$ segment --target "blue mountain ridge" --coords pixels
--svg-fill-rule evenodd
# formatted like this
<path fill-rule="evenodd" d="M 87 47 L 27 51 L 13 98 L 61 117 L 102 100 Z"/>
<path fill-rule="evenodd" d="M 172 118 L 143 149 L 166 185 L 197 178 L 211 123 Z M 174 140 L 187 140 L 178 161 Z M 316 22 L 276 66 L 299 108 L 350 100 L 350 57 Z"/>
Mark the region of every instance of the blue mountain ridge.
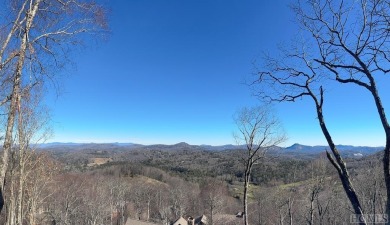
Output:
<path fill-rule="evenodd" d="M 47 143 L 39 145 L 39 148 L 45 149 L 46 148 L 60 148 L 71 149 L 75 148 L 79 149 L 95 147 L 102 148 L 109 148 L 122 147 L 133 148 L 137 147 L 146 148 L 176 149 L 200 149 L 212 151 L 219 151 L 230 150 L 243 149 L 247 146 L 243 145 L 233 145 L 231 144 L 215 146 L 211 145 L 191 145 L 185 142 L 181 142 L 176 144 L 171 145 L 159 144 L 149 145 L 145 145 L 133 143 L 120 143 L 116 142 L 112 143 L 86 143 L 64 142 L 54 142 L 52 143 Z M 328 146 L 317 145 L 315 146 L 304 145 L 296 143 L 288 147 L 276 147 L 278 151 L 286 153 L 312 154 L 316 154 L 330 150 Z M 347 145 L 336 145 L 337 149 L 341 152 L 358 153 L 365 155 L 372 154 L 382 150 L 384 147 L 357 146 Z"/>

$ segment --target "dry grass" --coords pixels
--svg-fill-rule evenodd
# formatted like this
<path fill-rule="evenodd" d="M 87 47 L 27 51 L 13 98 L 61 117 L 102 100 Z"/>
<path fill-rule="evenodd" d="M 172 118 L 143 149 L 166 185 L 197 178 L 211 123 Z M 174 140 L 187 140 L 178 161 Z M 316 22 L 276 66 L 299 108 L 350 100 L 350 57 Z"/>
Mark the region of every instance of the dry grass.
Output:
<path fill-rule="evenodd" d="M 90 163 L 86 166 L 92 167 L 90 166 L 102 165 L 112 161 L 112 158 L 90 158 Z"/>

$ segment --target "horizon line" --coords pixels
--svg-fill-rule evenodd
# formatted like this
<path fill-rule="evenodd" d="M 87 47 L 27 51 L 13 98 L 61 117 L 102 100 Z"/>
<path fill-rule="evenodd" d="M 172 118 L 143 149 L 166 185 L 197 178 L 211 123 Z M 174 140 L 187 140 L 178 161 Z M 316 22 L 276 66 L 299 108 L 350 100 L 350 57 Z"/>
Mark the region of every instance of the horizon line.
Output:
<path fill-rule="evenodd" d="M 171 144 L 163 143 L 158 143 L 146 144 L 131 142 L 93 142 L 95 141 L 89 142 L 80 142 L 64 141 L 66 142 L 60 141 L 56 141 L 52 142 L 38 143 L 38 145 L 55 144 L 124 144 L 141 145 L 145 146 L 156 145 L 169 145 L 186 144 L 194 146 L 205 146 L 203 145 L 210 146 L 216 146 L 214 147 L 221 146 L 225 146 L 230 145 L 237 146 L 246 145 L 244 144 L 239 145 L 237 144 L 231 144 L 231 143 L 215 145 L 209 144 L 191 144 L 187 142 L 183 141 Z M 291 147 L 295 145 L 298 145 L 312 147 L 330 147 L 326 144 L 320 144 L 312 145 L 297 143 L 296 143 L 289 145 L 279 146 L 277 147 L 282 147 L 284 148 Z M 385 147 L 383 146 L 377 146 L 363 145 L 343 144 L 336 144 L 336 146 L 343 146 L 362 147 L 383 148 Z"/>

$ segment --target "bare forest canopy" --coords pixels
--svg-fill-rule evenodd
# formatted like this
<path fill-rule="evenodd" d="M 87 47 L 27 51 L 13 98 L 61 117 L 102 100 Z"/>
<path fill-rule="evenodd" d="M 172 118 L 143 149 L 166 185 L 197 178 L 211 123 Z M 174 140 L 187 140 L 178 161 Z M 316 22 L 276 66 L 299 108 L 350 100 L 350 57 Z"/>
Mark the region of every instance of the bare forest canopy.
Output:
<path fill-rule="evenodd" d="M 111 157 L 119 161 L 122 160 L 130 160 L 137 159 L 136 154 L 147 158 L 147 154 L 150 152 L 184 152 L 191 151 L 203 153 L 211 152 L 216 154 L 221 151 L 238 151 L 246 148 L 246 145 L 223 145 L 219 146 L 205 145 L 191 145 L 183 142 L 172 145 L 164 145 L 160 144 L 150 145 L 146 145 L 131 143 L 61 143 L 57 142 L 53 143 L 40 144 L 38 149 L 41 151 L 46 151 L 51 152 L 54 156 L 74 154 L 82 154 Z M 269 152 L 272 155 L 280 156 L 284 158 L 307 158 L 305 159 L 315 158 L 322 153 L 323 153 L 330 147 L 318 145 L 316 146 L 301 145 L 296 143 L 288 147 L 281 147 L 275 146 L 273 150 Z M 357 158 L 374 154 L 384 149 L 381 147 L 357 146 L 347 145 L 337 145 L 338 149 L 347 157 L 353 157 Z"/>
<path fill-rule="evenodd" d="M 45 209 L 44 213 L 37 214 L 35 220 L 42 224 L 50 224 L 53 220 L 60 224 L 89 224 L 90 219 L 95 219 L 103 224 L 124 224 L 129 220 L 163 224 L 169 224 L 183 215 L 198 216 L 203 214 L 216 225 L 241 224 L 241 220 L 234 215 L 241 211 L 243 173 L 240 158 L 243 146 L 200 146 L 181 143 L 174 145 L 103 144 L 52 143 L 41 146 L 33 155 L 36 159 L 34 165 L 28 165 L 34 168 L 33 176 L 28 178 L 28 193 L 43 196 L 44 200 L 34 203 L 39 209 Z M 323 147 L 313 147 L 296 144 L 287 148 L 275 148 L 274 152 L 269 152 L 273 159 L 254 166 L 252 173 L 249 195 L 252 223 L 259 220 L 275 225 L 280 219 L 277 212 L 282 213 L 287 220 L 288 207 L 287 200 L 293 202 L 294 214 L 293 220 L 298 224 L 304 224 L 309 214 L 309 207 L 312 202 L 325 209 L 318 214 L 317 210 L 313 211 L 315 221 L 329 221 L 337 224 L 349 220 L 350 214 L 348 202 L 343 193 L 342 187 L 332 167 L 325 157 Z M 380 195 L 383 185 L 372 186 L 372 171 L 380 167 L 380 153 L 378 148 L 345 146 L 348 165 L 362 192 L 372 194 L 374 189 Z M 372 204 L 371 200 L 367 198 L 367 205 Z M 365 152 L 363 156 L 353 154 Z"/>

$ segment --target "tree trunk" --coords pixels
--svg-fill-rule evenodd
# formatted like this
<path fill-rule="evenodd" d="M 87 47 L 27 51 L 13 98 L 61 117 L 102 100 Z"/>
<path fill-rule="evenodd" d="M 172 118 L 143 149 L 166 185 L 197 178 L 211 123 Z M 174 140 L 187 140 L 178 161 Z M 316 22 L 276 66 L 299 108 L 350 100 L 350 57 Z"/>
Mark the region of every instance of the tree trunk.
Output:
<path fill-rule="evenodd" d="M 327 150 L 327 157 L 335 168 L 336 168 L 344 189 L 356 215 L 363 220 L 358 224 L 365 225 L 366 223 L 363 211 L 359 200 L 355 190 L 352 184 L 350 179 L 348 169 L 347 171 L 346 165 L 341 156 L 335 145 L 331 136 L 325 124 L 321 106 L 317 104 L 317 114 L 319 123 L 322 131 L 334 156 L 333 158 Z"/>
<path fill-rule="evenodd" d="M 309 217 L 309 225 L 313 225 L 314 221 L 314 202 L 316 194 L 316 190 L 314 189 L 313 188 L 310 198 L 310 202 Z"/>
<path fill-rule="evenodd" d="M 291 225 L 293 224 L 293 220 L 292 207 L 293 202 L 292 202 L 291 198 L 288 198 L 288 210 L 289 220 L 289 224 Z"/>
<path fill-rule="evenodd" d="M 213 204 L 210 204 L 210 225 L 213 225 L 213 216 L 214 212 L 213 207 L 214 209 Z"/>
<path fill-rule="evenodd" d="M 18 225 L 22 225 L 23 223 L 23 204 L 24 194 L 23 196 L 24 190 L 24 165 L 21 165 L 19 179 L 19 187 L 17 199 L 18 199 L 17 203 L 18 207 L 17 212 L 17 217 L 16 224 Z"/>
<path fill-rule="evenodd" d="M 22 225 L 23 223 L 23 201 L 24 197 L 23 195 L 24 191 L 25 169 L 25 150 L 26 146 L 25 137 L 25 132 L 23 129 L 24 125 L 23 124 L 23 115 L 21 109 L 21 103 L 19 100 L 18 105 L 18 128 L 19 150 L 19 155 L 18 160 L 19 160 L 18 164 L 19 168 L 19 186 L 17 198 L 17 211 L 16 216 L 17 214 L 16 224 L 18 225 Z"/>
<path fill-rule="evenodd" d="M 244 208 L 244 225 L 249 225 L 248 212 L 248 193 L 249 189 L 250 175 L 252 165 L 249 161 L 248 163 L 245 170 L 244 179 L 244 194 L 243 198 Z"/>
<path fill-rule="evenodd" d="M 148 200 L 147 203 L 147 221 L 149 221 L 150 217 L 150 200 Z"/>
<path fill-rule="evenodd" d="M 4 190 L 6 175 L 8 169 L 9 163 L 9 155 L 11 151 L 12 143 L 12 137 L 17 108 L 20 101 L 21 95 L 20 91 L 21 87 L 21 80 L 22 72 L 24 65 L 26 52 L 28 43 L 28 39 L 29 33 L 33 23 L 34 18 L 38 9 L 41 0 L 37 0 L 33 6 L 28 10 L 26 23 L 23 35 L 21 42 L 18 61 L 17 61 L 15 73 L 13 81 L 13 85 L 11 97 L 11 103 L 9 108 L 5 138 L 4 136 L 3 153 L 2 166 L 0 170 L 0 194 L 4 195 Z M 0 212 L 2 211 L 4 204 L 4 197 L 5 196 L 1 196 L 0 207 Z"/>
<path fill-rule="evenodd" d="M 282 211 L 283 210 L 279 209 L 279 225 L 283 225 L 284 223 L 284 216 L 282 215 Z"/>
<path fill-rule="evenodd" d="M 385 132 L 386 138 L 386 143 L 384 151 L 383 160 L 383 169 L 385 181 L 387 197 L 386 202 L 386 214 L 389 215 L 390 213 L 390 165 L 389 167 L 390 159 L 390 125 L 389 125 L 383 105 L 376 87 L 376 84 L 373 78 L 370 73 L 371 90 L 370 90 L 374 99 L 377 110 L 383 127 Z M 387 224 L 390 224 L 389 220 Z"/>
<path fill-rule="evenodd" d="M 9 211 L 9 215 L 7 219 L 8 225 L 15 225 L 15 211 L 16 213 L 15 198 L 14 188 L 14 184 L 13 181 L 10 185 L 10 190 L 9 203 L 8 207 L 7 207 Z"/>

